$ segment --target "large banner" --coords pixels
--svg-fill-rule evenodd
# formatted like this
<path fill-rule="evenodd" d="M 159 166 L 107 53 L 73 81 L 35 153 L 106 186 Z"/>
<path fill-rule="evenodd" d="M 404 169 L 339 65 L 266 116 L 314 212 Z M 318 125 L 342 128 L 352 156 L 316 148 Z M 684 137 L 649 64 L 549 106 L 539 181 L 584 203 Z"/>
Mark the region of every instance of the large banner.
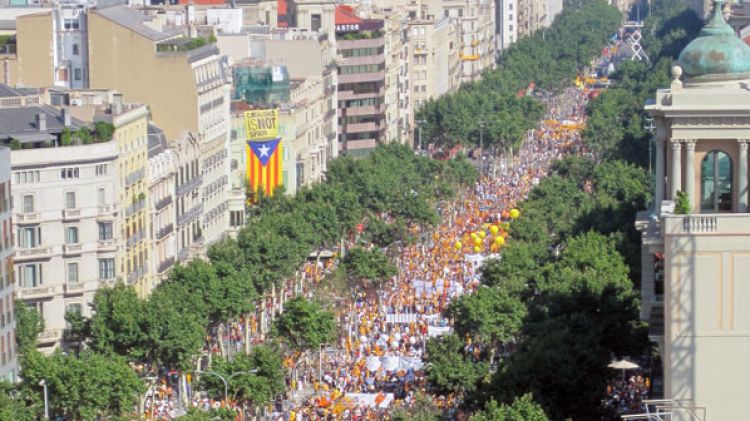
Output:
<path fill-rule="evenodd" d="M 246 133 L 246 175 L 249 182 L 247 187 L 254 192 L 262 191 L 267 195 L 272 195 L 277 186 L 282 185 L 282 171 L 283 163 L 281 139 L 278 135 L 278 109 L 267 109 L 265 110 L 255 110 L 247 111 L 244 116 Z"/>
<path fill-rule="evenodd" d="M 247 140 L 263 140 L 272 139 L 278 137 L 278 109 L 267 109 L 263 110 L 256 110 L 246 111 L 244 115 L 246 136 Z"/>

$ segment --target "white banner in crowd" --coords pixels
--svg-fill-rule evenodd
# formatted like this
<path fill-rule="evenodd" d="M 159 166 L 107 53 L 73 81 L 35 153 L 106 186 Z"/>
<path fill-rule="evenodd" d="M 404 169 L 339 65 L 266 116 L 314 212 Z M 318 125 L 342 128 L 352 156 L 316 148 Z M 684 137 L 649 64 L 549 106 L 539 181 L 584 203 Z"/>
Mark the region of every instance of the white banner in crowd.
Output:
<path fill-rule="evenodd" d="M 445 326 L 447 327 L 428 326 L 428 337 L 435 337 L 444 335 L 449 333 L 451 329 L 452 328 Z"/>
<path fill-rule="evenodd" d="M 394 324 L 402 324 L 417 323 L 419 314 L 414 313 L 401 313 L 397 314 L 386 314 L 386 322 Z"/>
<path fill-rule="evenodd" d="M 369 371 L 376 371 L 382 367 L 383 370 L 395 372 L 394 371 L 404 370 L 408 371 L 409 369 L 420 370 L 424 365 L 423 361 L 418 357 L 410 357 L 388 356 L 379 357 L 375 356 L 369 356 L 366 360 L 366 366 Z"/>
<path fill-rule="evenodd" d="M 378 406 L 376 403 L 376 398 L 378 394 L 372 393 L 347 393 L 345 396 L 360 406 L 365 405 L 372 407 L 384 408 L 388 408 L 394 399 L 394 393 L 388 393 L 384 394 L 385 398 Z"/>

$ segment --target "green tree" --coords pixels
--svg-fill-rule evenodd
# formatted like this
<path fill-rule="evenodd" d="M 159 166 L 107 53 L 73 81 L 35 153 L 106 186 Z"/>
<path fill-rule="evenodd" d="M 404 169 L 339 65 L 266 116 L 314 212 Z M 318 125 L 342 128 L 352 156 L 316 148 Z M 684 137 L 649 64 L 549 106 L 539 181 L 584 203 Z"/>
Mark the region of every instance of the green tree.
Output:
<path fill-rule="evenodd" d="M 298 296 L 285 303 L 283 313 L 277 317 L 275 324 L 277 336 L 295 350 L 318 350 L 321 345 L 333 342 L 336 338 L 336 323 L 334 313 L 323 309 L 319 304 L 309 301 L 302 296 Z"/>
<path fill-rule="evenodd" d="M 239 354 L 230 361 L 225 359 L 214 359 L 212 370 L 226 378 L 229 386 L 230 398 L 242 402 L 251 402 L 256 405 L 261 405 L 271 401 L 285 390 L 285 373 L 283 369 L 281 351 L 265 344 L 253 348 L 251 354 Z M 218 377 L 209 374 L 202 376 L 202 383 L 207 386 L 208 392 L 213 396 L 223 398 L 224 384 Z"/>
<path fill-rule="evenodd" d="M 29 395 L 27 390 L 18 388 L 12 384 L 6 381 L 0 381 L 0 420 L 29 421 L 36 421 L 40 410 L 39 402 Z"/>
<path fill-rule="evenodd" d="M 526 394 L 516 399 L 509 405 L 498 405 L 496 401 L 492 400 L 486 404 L 484 409 L 473 414 L 468 421 L 549 421 L 540 405 L 535 403 L 531 394 Z"/>
<path fill-rule="evenodd" d="M 38 394 L 42 392 L 38 382 L 44 379 L 48 388 L 51 415 L 63 415 L 74 420 L 87 420 L 118 415 L 131 410 L 138 402 L 140 394 L 145 391 L 145 387 L 123 358 L 114 355 L 106 356 L 86 351 L 77 356 L 64 354 L 58 350 L 47 358 L 36 350 L 23 357 L 22 374 L 24 381 L 23 387 Z"/>
<path fill-rule="evenodd" d="M 14 315 L 16 322 L 16 327 L 15 334 L 19 352 L 23 353 L 27 350 L 35 348 L 37 336 L 44 330 L 44 320 L 36 309 L 31 308 L 20 300 L 16 300 L 14 308 Z"/>
<path fill-rule="evenodd" d="M 488 364 L 481 362 L 475 362 L 472 356 L 464 354 L 464 344 L 460 338 L 453 333 L 428 340 L 426 347 L 426 364 L 425 371 L 430 384 L 437 393 L 462 393 L 475 391 L 488 372 Z"/>
<path fill-rule="evenodd" d="M 379 284 L 385 281 L 396 274 L 397 270 L 396 266 L 389 262 L 388 257 L 380 250 L 376 248 L 369 250 L 360 247 L 356 247 L 349 250 L 343 262 L 348 276 L 352 278 L 366 283 Z"/>
<path fill-rule="evenodd" d="M 134 360 L 142 358 L 147 353 L 146 334 L 144 327 L 145 302 L 138 297 L 134 289 L 121 282 L 110 288 L 102 288 L 97 290 L 92 303 L 92 316 L 89 322 L 77 333 L 88 337 L 88 344 L 91 349 L 99 353 L 122 355 Z"/>
<path fill-rule="evenodd" d="M 458 337 L 469 337 L 489 348 L 489 362 L 493 361 L 496 350 L 503 344 L 515 340 L 520 330 L 527 311 L 526 307 L 519 297 L 499 286 L 497 287 L 481 287 L 473 294 L 463 296 L 451 303 L 446 313 L 453 318 L 455 331 Z"/>

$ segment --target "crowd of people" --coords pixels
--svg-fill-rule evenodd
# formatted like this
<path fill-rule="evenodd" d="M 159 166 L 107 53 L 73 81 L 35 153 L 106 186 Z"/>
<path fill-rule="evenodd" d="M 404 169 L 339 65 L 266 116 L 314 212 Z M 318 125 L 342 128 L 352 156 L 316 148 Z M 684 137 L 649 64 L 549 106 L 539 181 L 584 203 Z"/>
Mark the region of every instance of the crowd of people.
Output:
<path fill-rule="evenodd" d="M 650 389 L 650 378 L 639 371 L 626 379 L 626 377 L 613 379 L 607 386 L 605 407 L 620 415 L 641 413 L 645 412 L 645 406 L 643 401 L 648 398 L 648 394 Z"/>
<path fill-rule="evenodd" d="M 456 296 L 472 292 L 480 283 L 478 269 L 483 259 L 499 251 L 507 239 L 506 224 L 513 216 L 511 211 L 548 172 L 552 163 L 567 153 L 583 153 L 579 130 L 585 119 L 584 105 L 588 97 L 585 90 L 571 88 L 561 95 L 564 101 L 554 98 L 549 102 L 547 119 L 528 135 L 512 163 L 494 177 L 484 173 L 475 187 L 441 209 L 443 223 L 430 232 L 423 232 L 420 227 L 412 227 L 415 235 L 423 239 L 419 243 L 400 247 L 397 259 L 398 273 L 378 290 L 363 290 L 355 293 L 340 317 L 342 328 L 338 346 L 330 352 L 324 352 L 318 373 L 310 369 L 305 380 L 314 383 L 312 395 L 291 409 L 290 419 L 300 420 L 355 419 L 363 420 L 383 418 L 395 407 L 408 407 L 415 399 L 416 393 L 429 393 L 424 375 L 422 358 L 428 338 L 450 332 L 450 321 L 444 317 L 443 311 Z M 436 398 L 435 405 L 452 408 L 451 396 Z"/>

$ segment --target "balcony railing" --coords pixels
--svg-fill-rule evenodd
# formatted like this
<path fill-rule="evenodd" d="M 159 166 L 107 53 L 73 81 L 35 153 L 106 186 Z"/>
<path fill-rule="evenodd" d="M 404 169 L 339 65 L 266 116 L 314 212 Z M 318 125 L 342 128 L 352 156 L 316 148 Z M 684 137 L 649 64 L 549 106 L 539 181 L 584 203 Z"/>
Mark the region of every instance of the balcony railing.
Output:
<path fill-rule="evenodd" d="M 157 233 L 157 239 L 161 239 L 173 232 L 174 228 L 174 224 L 171 223 L 166 226 L 161 228 Z"/>
<path fill-rule="evenodd" d="M 199 175 L 178 186 L 176 190 L 177 192 L 177 196 L 180 197 L 191 191 L 199 186 L 202 182 L 202 176 Z"/>
<path fill-rule="evenodd" d="M 171 194 L 159 200 L 155 203 L 155 208 L 156 212 L 161 210 L 167 206 L 172 203 L 173 199 Z"/>
<path fill-rule="evenodd" d="M 86 284 L 84 283 L 80 283 L 76 282 L 78 283 L 67 283 L 64 285 L 64 289 L 66 294 L 72 294 L 79 293 L 83 292 L 86 288 Z"/>
<path fill-rule="evenodd" d="M 81 214 L 81 210 L 79 209 L 64 209 L 62 212 L 63 220 L 73 220 L 80 219 Z"/>
<path fill-rule="evenodd" d="M 54 286 L 40 286 L 36 287 L 31 287 L 29 288 L 23 287 L 17 290 L 19 300 L 20 299 L 35 299 L 51 297 L 55 294 L 56 290 Z"/>
<path fill-rule="evenodd" d="M 130 248 L 134 246 L 139 243 L 139 242 L 145 238 L 145 234 L 144 230 L 140 230 L 131 235 L 127 240 L 127 247 Z"/>
<path fill-rule="evenodd" d="M 82 245 L 81 243 L 78 243 L 74 244 L 64 244 L 63 247 L 63 254 L 65 255 L 76 254 L 80 254 L 82 250 Z"/>
<path fill-rule="evenodd" d="M 15 250 L 15 254 L 14 259 L 17 261 L 33 259 L 39 259 L 48 257 L 51 255 L 52 251 L 51 247 L 38 246 L 33 248 L 20 248 Z"/>
<path fill-rule="evenodd" d="M 128 274 L 127 276 L 127 280 L 129 284 L 131 284 L 143 277 L 143 276 L 146 272 L 146 268 L 145 266 L 141 266 L 134 271 Z"/>
<path fill-rule="evenodd" d="M 22 213 L 16 214 L 15 219 L 16 223 L 34 223 L 39 222 L 41 217 L 39 212 L 31 212 L 29 213 Z"/>
<path fill-rule="evenodd" d="M 129 217 L 143 209 L 145 206 L 145 198 L 144 200 L 140 200 L 128 206 L 125 213 L 126 218 Z"/>
<path fill-rule="evenodd" d="M 684 215 L 662 214 L 662 232 L 667 236 L 702 235 L 746 235 L 750 236 L 750 214 L 746 213 L 715 213 L 711 214 L 694 214 Z"/>
<path fill-rule="evenodd" d="M 197 218 L 202 214 L 203 210 L 203 204 L 198 204 L 187 212 L 183 214 L 178 216 L 177 223 L 178 226 L 181 226 Z"/>
<path fill-rule="evenodd" d="M 111 239 L 107 240 L 98 240 L 97 243 L 97 251 L 100 252 L 107 252 L 116 251 L 117 249 L 117 245 L 114 239 Z"/>
<path fill-rule="evenodd" d="M 175 262 L 175 257 L 171 257 L 167 259 L 160 263 L 157 270 L 158 274 L 162 274 L 167 270 L 173 266 Z"/>
<path fill-rule="evenodd" d="M 145 168 L 141 168 L 127 175 L 125 179 L 125 187 L 129 187 L 145 177 Z"/>

